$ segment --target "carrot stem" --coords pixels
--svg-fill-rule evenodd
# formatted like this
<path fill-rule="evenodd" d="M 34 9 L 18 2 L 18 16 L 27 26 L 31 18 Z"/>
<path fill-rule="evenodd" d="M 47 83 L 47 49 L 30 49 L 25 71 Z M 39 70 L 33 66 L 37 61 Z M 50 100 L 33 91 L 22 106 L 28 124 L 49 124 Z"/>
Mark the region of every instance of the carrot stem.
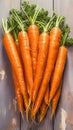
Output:
<path fill-rule="evenodd" d="M 15 28 L 15 26 L 11 28 L 11 26 L 8 30 L 8 22 L 6 18 L 6 20 L 2 19 L 2 24 L 3 30 L 5 33 L 9 33 L 10 32 Z"/>

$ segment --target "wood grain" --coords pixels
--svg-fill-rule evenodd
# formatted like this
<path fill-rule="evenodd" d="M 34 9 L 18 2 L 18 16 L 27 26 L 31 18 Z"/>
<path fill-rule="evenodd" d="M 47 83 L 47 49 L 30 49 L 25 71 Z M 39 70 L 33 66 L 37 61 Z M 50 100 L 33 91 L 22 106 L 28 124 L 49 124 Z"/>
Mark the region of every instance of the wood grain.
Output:
<path fill-rule="evenodd" d="M 73 47 L 71 47 L 67 50 L 69 50 L 67 61 L 67 63 L 64 75 L 62 89 L 62 93 L 59 105 L 58 110 L 56 114 L 55 119 L 54 129 L 59 130 L 73 130 L 73 99 L 72 101 L 73 95 L 73 71 L 72 73 L 73 61 L 72 59 L 73 55 Z M 73 17 L 73 13 L 72 15 L 73 9 L 73 0 L 64 0 L 58 1 L 60 0 L 54 0 L 54 10 L 60 15 L 62 15 L 66 17 L 66 23 L 68 23 L 71 28 L 71 32 L 70 34 L 73 38 L 73 21 L 72 23 Z"/>
<path fill-rule="evenodd" d="M 18 111 L 17 104 L 15 97 L 14 90 L 14 86 L 11 72 L 11 68 L 10 63 L 8 59 L 7 55 L 3 46 L 2 40 L 3 38 L 3 33 L 1 25 L 1 19 L 4 18 L 4 19 L 8 17 L 9 13 L 9 10 L 12 8 L 19 8 L 20 4 L 20 0 L 17 1 L 13 0 L 0 0 L 0 130 L 20 130 L 20 115 Z"/>

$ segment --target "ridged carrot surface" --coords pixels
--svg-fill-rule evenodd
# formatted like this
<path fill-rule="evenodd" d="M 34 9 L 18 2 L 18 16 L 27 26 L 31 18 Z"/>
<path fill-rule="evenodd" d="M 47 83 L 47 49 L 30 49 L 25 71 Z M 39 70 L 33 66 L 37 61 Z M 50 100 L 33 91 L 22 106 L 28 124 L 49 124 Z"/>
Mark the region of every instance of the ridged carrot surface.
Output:
<path fill-rule="evenodd" d="M 38 47 L 39 35 L 39 31 L 38 27 L 34 24 L 33 24 L 29 26 L 28 29 L 28 35 L 30 43 L 31 50 L 30 48 L 31 52 L 32 63 L 33 73 L 33 78 L 35 78 L 36 68 L 37 61 L 38 51 Z"/>
<path fill-rule="evenodd" d="M 53 98 L 60 84 L 64 70 L 67 56 L 67 52 L 68 52 L 67 48 L 66 48 L 63 46 L 62 45 L 59 49 L 59 50 L 56 63 L 55 68 L 52 79 L 50 92 L 50 96 L 49 100 L 51 101 Z"/>
<path fill-rule="evenodd" d="M 19 31 L 18 38 L 20 46 L 21 53 L 24 66 L 25 72 L 26 81 L 28 82 L 29 87 L 30 99 L 31 97 L 31 92 L 33 85 L 33 77 L 32 64 L 30 52 L 29 40 L 28 37 L 27 32 L 23 31 L 21 31 L 20 33 Z"/>
<path fill-rule="evenodd" d="M 37 96 L 38 91 L 40 86 L 41 80 L 42 80 L 45 67 L 45 62 L 46 64 L 47 57 L 49 46 L 49 34 L 44 32 L 41 34 L 40 33 L 39 42 L 39 50 L 37 63 L 36 72 L 35 78 L 33 86 L 33 90 L 32 99 L 33 103 L 34 103 Z"/>
<path fill-rule="evenodd" d="M 25 105 L 26 109 L 27 108 L 29 104 L 28 97 L 27 89 L 26 88 L 24 78 L 22 66 L 19 56 L 17 50 L 14 40 L 11 34 L 9 33 L 5 33 L 3 39 L 3 43 L 5 48 L 10 61 L 13 68 L 15 72 L 17 79 L 19 83 L 20 89 L 24 99 Z"/>

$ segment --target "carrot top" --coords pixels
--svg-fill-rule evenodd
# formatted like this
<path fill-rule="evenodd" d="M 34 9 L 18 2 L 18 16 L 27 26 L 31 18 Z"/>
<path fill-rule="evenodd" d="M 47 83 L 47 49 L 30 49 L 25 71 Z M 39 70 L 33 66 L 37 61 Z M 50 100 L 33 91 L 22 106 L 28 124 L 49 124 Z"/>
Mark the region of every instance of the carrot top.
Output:
<path fill-rule="evenodd" d="M 2 26 L 4 33 L 9 33 L 17 26 L 11 27 L 9 27 L 8 24 L 8 20 L 6 19 L 7 20 L 2 19 Z"/>
<path fill-rule="evenodd" d="M 64 25 L 66 26 L 63 26 L 62 31 L 61 41 L 61 45 L 65 46 L 69 46 L 73 45 L 73 38 L 70 38 L 69 35 L 70 31 L 70 27 L 68 25 Z"/>
<path fill-rule="evenodd" d="M 21 18 L 16 9 L 12 9 L 10 12 L 14 20 L 18 25 L 20 30 L 24 31 L 25 29 L 26 31 L 26 28 L 23 20 L 22 17 Z"/>
<path fill-rule="evenodd" d="M 36 7 L 33 13 L 33 14 L 32 16 L 32 12 L 30 16 L 28 14 L 25 10 L 25 7 L 24 9 L 22 5 L 21 8 L 22 11 L 26 16 L 30 23 L 31 24 L 35 24 L 37 17 L 41 9 L 37 6 L 34 7 Z M 31 5 L 31 7 L 32 7 L 32 6 Z"/>

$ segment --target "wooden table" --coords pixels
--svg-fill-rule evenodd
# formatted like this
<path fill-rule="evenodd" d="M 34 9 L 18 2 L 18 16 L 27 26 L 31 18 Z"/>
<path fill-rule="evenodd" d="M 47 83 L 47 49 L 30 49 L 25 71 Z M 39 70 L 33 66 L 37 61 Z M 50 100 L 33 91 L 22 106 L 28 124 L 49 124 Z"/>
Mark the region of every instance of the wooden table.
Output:
<path fill-rule="evenodd" d="M 50 108 L 47 115 L 44 121 L 40 124 L 27 123 L 25 118 L 23 122 L 21 118 L 19 111 L 18 113 L 17 103 L 14 92 L 14 86 L 11 71 L 11 67 L 6 53 L 2 43 L 3 35 L 3 33 L 1 25 L 1 19 L 7 17 L 10 9 L 13 8 L 20 8 L 20 5 L 23 0 L 0 0 L 0 130 L 73 130 L 73 91 L 73 47 L 68 48 L 69 50 L 66 67 L 64 74 L 63 81 L 62 89 L 62 93 L 58 108 L 58 109 L 54 118 L 52 121 L 49 120 Z M 68 23 L 70 25 L 71 29 L 71 34 L 69 35 L 73 36 L 73 0 L 30 0 L 31 3 L 35 3 L 42 7 L 46 9 L 50 12 L 50 14 L 54 11 L 56 11 L 58 14 L 66 16 L 66 23 Z"/>

